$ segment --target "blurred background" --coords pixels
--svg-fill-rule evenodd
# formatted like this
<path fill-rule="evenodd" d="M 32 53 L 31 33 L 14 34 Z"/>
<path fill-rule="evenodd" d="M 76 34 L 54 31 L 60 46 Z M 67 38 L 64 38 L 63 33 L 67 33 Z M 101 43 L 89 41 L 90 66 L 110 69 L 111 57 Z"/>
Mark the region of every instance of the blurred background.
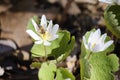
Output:
<path fill-rule="evenodd" d="M 75 75 L 76 79 L 76 80 L 80 80 L 79 77 L 80 69 L 79 64 L 80 46 L 82 38 L 83 35 L 88 31 L 94 28 L 100 28 L 102 32 L 103 33 L 107 32 L 110 37 L 115 40 L 115 48 L 114 52 L 120 57 L 120 48 L 119 50 L 120 44 L 120 40 L 117 39 L 107 30 L 106 29 L 104 21 L 103 13 L 107 5 L 108 4 L 101 3 L 100 4 L 98 0 L 0 0 L 0 66 L 5 69 L 4 75 L 0 76 L 0 80 L 38 80 L 37 75 L 38 70 L 30 67 L 31 61 L 32 61 L 31 56 L 30 50 L 33 44 L 32 40 L 26 32 L 26 30 L 27 24 L 30 18 L 36 15 L 41 18 L 41 15 L 45 14 L 48 20 L 52 19 L 54 24 L 55 23 L 59 24 L 60 28 L 61 29 L 65 29 L 69 31 L 70 31 L 71 35 L 74 35 L 76 39 L 76 44 L 74 49 L 69 57 L 69 61 L 67 59 L 62 63 L 59 65 L 67 68 L 72 67 L 72 71 L 71 72 Z M 116 74 L 116 80 L 120 80 L 120 75 L 119 70 Z"/>

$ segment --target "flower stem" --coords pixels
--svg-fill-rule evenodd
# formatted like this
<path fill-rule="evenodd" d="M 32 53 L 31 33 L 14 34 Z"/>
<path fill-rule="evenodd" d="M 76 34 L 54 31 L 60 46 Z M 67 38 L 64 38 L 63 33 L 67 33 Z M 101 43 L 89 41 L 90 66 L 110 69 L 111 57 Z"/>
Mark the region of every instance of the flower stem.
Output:
<path fill-rule="evenodd" d="M 92 53 L 91 51 L 87 58 L 89 60 Z"/>
<path fill-rule="evenodd" d="M 46 46 L 44 46 L 45 56 L 45 61 L 47 61 L 47 55 Z"/>

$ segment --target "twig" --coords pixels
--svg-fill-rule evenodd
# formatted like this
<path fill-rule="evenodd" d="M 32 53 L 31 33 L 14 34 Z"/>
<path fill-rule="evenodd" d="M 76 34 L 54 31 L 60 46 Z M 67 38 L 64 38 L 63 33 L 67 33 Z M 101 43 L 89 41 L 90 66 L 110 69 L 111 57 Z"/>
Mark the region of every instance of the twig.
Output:
<path fill-rule="evenodd" d="M 47 61 L 47 55 L 46 46 L 44 46 L 45 56 L 45 61 Z"/>

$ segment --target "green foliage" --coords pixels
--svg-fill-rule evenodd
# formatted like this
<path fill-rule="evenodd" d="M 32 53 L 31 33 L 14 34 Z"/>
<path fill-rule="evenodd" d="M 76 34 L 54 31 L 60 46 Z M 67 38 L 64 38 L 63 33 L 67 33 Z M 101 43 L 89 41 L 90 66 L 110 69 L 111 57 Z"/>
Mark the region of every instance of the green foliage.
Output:
<path fill-rule="evenodd" d="M 39 70 L 38 74 L 39 80 L 54 80 L 55 73 L 57 68 L 56 69 L 56 65 L 52 63 L 48 63 L 46 62 L 45 64 L 44 62 Z"/>
<path fill-rule="evenodd" d="M 86 80 L 114 80 L 114 76 L 112 72 L 114 72 L 118 70 L 118 65 L 119 67 L 118 60 L 118 59 L 116 55 L 114 54 L 108 55 L 108 56 L 104 54 L 98 53 L 96 53 L 92 55 L 90 60 L 89 61 L 90 67 L 91 77 L 88 79 Z"/>
<path fill-rule="evenodd" d="M 46 63 L 42 63 L 41 68 L 39 70 L 38 74 L 39 80 L 54 80 L 55 77 L 55 80 L 64 80 L 70 78 L 68 79 L 75 80 L 75 78 L 72 73 L 71 73 L 66 69 L 62 68 L 58 68 L 58 70 L 56 66 L 54 63 L 50 63 L 44 62 Z M 56 78 L 55 76 L 56 74 Z"/>
<path fill-rule="evenodd" d="M 75 80 L 75 78 L 68 70 L 63 68 L 59 68 L 58 70 L 57 68 L 56 76 L 56 80 L 64 80 L 70 78 L 68 79 Z"/>
<path fill-rule="evenodd" d="M 67 70 L 63 68 L 58 68 L 58 70 L 55 64 L 56 63 L 57 63 L 65 59 L 70 53 L 74 47 L 75 41 L 75 39 L 73 35 L 71 38 L 70 32 L 69 32 L 65 30 L 59 30 L 57 34 L 60 36 L 56 39 L 57 40 L 51 41 L 51 45 L 49 46 L 45 46 L 42 44 L 33 44 L 33 46 L 31 50 L 32 54 L 32 57 L 41 57 L 45 58 L 45 63 L 44 61 L 44 63 L 37 62 L 33 62 L 31 65 L 31 66 L 36 68 L 40 68 L 38 74 L 39 80 L 55 80 L 53 79 L 59 80 L 63 80 L 68 79 L 75 80 L 75 77 Z M 30 20 L 28 24 L 27 29 L 30 29 L 36 33 L 36 32 L 32 23 L 31 20 Z M 37 16 L 36 16 L 33 18 L 38 25 L 40 24 L 40 22 Z M 54 59 L 52 60 L 48 60 L 50 59 L 48 57 L 52 57 Z M 46 58 L 47 58 L 48 58 L 47 60 Z"/>
<path fill-rule="evenodd" d="M 73 37 L 70 38 L 70 33 L 67 31 L 59 31 L 58 36 L 59 34 L 59 38 L 51 42 L 52 43 L 51 46 L 46 46 L 46 50 L 47 56 L 52 56 L 56 59 L 57 59 L 57 61 L 60 61 L 65 59 L 70 53 L 74 47 L 75 42 L 75 38 Z M 40 57 L 45 56 L 45 50 L 43 44 L 34 44 L 31 51 L 32 52 L 32 56 L 35 57 Z M 52 61 L 56 63 L 56 61 L 56 60 L 54 60 Z"/>
<path fill-rule="evenodd" d="M 33 63 L 29 66 L 36 68 L 40 68 L 41 67 L 41 63 L 39 62 L 31 62 Z"/>
<path fill-rule="evenodd" d="M 40 21 L 38 17 L 36 16 L 35 16 L 29 20 L 27 27 L 27 29 L 31 29 L 32 30 L 36 33 L 36 32 L 33 25 L 31 20 L 33 19 L 33 21 L 34 19 L 37 24 L 40 24 Z"/>
<path fill-rule="evenodd" d="M 81 53 L 80 64 L 81 80 L 114 80 L 114 77 L 113 72 L 117 71 L 119 66 L 118 60 L 119 61 L 118 57 L 114 54 L 110 54 L 110 52 L 114 50 L 114 46 L 113 44 L 104 51 L 93 53 L 95 52 L 90 52 L 90 51 L 86 49 L 82 41 L 81 49 Z M 88 31 L 85 35 L 86 38 L 88 39 L 89 36 L 91 31 L 89 33 Z M 110 37 L 107 37 L 106 41 L 110 40 Z M 91 30 L 94 31 L 94 30 L 95 29 Z M 89 55 L 89 59 L 88 57 Z"/>
<path fill-rule="evenodd" d="M 90 73 L 90 66 L 88 60 L 87 60 L 83 58 L 81 59 L 80 60 L 80 67 L 81 71 L 80 69 L 81 80 L 84 80 L 86 78 L 90 78 L 91 74 Z"/>
<path fill-rule="evenodd" d="M 59 44 L 60 46 L 58 48 L 54 49 L 53 50 L 51 54 L 48 56 L 52 56 L 58 61 L 64 60 L 70 53 L 73 49 L 74 48 L 75 40 L 74 36 L 70 37 L 70 33 L 67 31 L 62 31 L 60 32 L 64 34 L 64 35 L 60 43 Z"/>
<path fill-rule="evenodd" d="M 107 53 L 109 53 L 113 51 L 115 46 L 114 45 L 113 43 L 112 45 L 105 50 L 103 51 L 102 52 L 106 54 Z M 109 36 L 107 36 L 105 41 L 107 42 L 108 41 L 111 39 Z"/>
<path fill-rule="evenodd" d="M 64 33 L 60 32 L 58 33 L 59 37 L 59 38 L 51 42 L 51 45 L 49 46 L 44 47 L 44 45 L 42 44 L 34 44 L 31 50 L 33 58 L 34 57 L 40 57 L 45 56 L 45 51 L 46 49 L 46 53 L 47 55 L 51 54 L 53 49 L 57 48 L 61 45 L 58 43 L 60 43 L 64 35 Z"/>
<path fill-rule="evenodd" d="M 80 56 L 81 59 L 85 57 L 85 56 L 90 54 L 90 51 L 88 49 L 87 51 L 82 41 L 81 46 L 81 52 L 82 54 Z M 86 38 L 86 40 L 88 40 L 90 33 L 90 32 L 86 32 L 85 36 Z M 93 32 L 96 30 L 94 29 L 92 29 L 91 32 Z"/>
<path fill-rule="evenodd" d="M 120 5 L 110 5 L 112 6 L 108 6 L 106 10 L 105 9 L 104 17 L 107 28 L 107 29 L 111 31 L 113 35 L 114 35 L 118 38 L 120 38 Z"/>
<path fill-rule="evenodd" d="M 74 36 L 70 37 L 70 32 L 69 32 L 65 30 L 59 30 L 57 34 L 60 36 L 56 39 L 57 40 L 51 41 L 51 45 L 49 46 L 45 46 L 42 44 L 34 44 L 31 50 L 33 58 L 34 57 L 46 57 L 44 56 L 50 57 L 54 57 L 55 60 L 51 61 L 56 63 L 56 58 L 58 62 L 59 61 L 60 61 L 65 59 L 70 53 L 74 47 L 75 41 L 75 40 Z M 33 25 L 31 21 L 31 19 L 28 24 L 27 29 L 30 29 L 34 31 L 35 33 L 35 30 Z M 31 18 L 35 20 L 38 25 L 40 22 L 37 16 L 34 16 L 36 17 Z"/>

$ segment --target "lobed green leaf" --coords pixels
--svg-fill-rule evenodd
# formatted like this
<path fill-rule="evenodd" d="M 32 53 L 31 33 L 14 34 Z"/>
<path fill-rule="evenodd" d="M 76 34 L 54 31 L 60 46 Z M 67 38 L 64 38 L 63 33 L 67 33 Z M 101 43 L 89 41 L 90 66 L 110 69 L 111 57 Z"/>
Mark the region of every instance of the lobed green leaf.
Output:
<path fill-rule="evenodd" d="M 58 68 L 60 69 L 57 69 L 56 76 L 56 80 L 64 80 L 69 78 L 71 80 L 75 80 L 75 78 L 72 73 L 71 73 L 66 69 L 62 68 Z"/>
<path fill-rule="evenodd" d="M 114 54 L 109 54 L 110 52 L 114 50 L 114 46 L 113 44 L 105 50 L 100 52 L 96 52 L 95 54 L 95 52 L 91 52 L 85 48 L 84 44 L 83 43 L 82 41 L 81 49 L 80 64 L 81 80 L 114 80 L 114 76 L 113 72 L 117 71 L 119 67 L 119 61 L 118 57 Z M 89 36 L 91 31 L 94 31 L 94 29 L 90 31 L 85 34 L 85 37 L 88 39 Z M 107 36 L 106 40 L 104 41 L 109 41 L 110 39 L 111 38 Z M 89 59 L 88 57 L 89 55 Z"/>
<path fill-rule="evenodd" d="M 70 33 L 68 31 L 62 30 L 64 31 L 60 31 L 58 32 L 59 38 L 51 42 L 51 46 L 46 46 L 46 52 L 48 57 L 52 57 L 50 56 L 55 57 L 53 58 L 58 60 L 57 61 L 60 61 L 65 59 L 70 53 L 73 49 L 74 47 L 75 42 L 75 38 L 73 37 L 74 36 L 70 37 Z M 45 50 L 43 44 L 37 45 L 39 44 L 34 44 L 31 51 L 32 52 L 32 56 L 35 57 L 40 57 L 45 56 Z M 53 62 L 58 63 L 55 61 L 57 60 L 53 60 Z"/>
<path fill-rule="evenodd" d="M 57 69 L 55 64 L 51 63 L 43 63 L 40 69 L 39 68 L 38 76 L 39 80 L 54 80 L 54 78 L 56 70 Z"/>
<path fill-rule="evenodd" d="M 39 62 L 31 62 L 33 63 L 29 66 L 36 68 L 40 68 L 41 67 L 41 63 Z"/>
<path fill-rule="evenodd" d="M 110 5 L 112 6 L 108 6 L 104 13 L 104 17 L 107 28 L 107 29 L 111 31 L 113 35 L 114 35 L 118 38 L 120 38 L 120 5 Z"/>

